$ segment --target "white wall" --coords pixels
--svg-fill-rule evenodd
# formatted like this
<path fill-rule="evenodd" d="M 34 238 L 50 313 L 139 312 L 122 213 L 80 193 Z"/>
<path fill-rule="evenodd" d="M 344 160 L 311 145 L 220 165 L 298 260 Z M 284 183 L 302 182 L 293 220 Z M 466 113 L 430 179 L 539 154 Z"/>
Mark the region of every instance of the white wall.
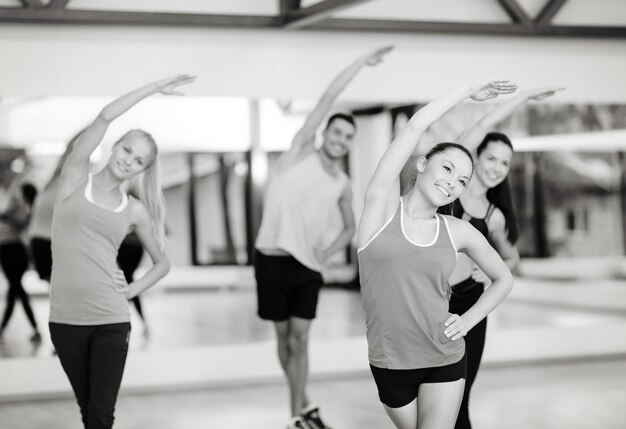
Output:
<path fill-rule="evenodd" d="M 391 121 L 391 116 L 389 112 L 384 112 L 380 114 L 368 116 L 356 116 L 357 130 L 352 147 L 350 158 L 350 174 L 352 181 L 354 194 L 353 205 L 357 224 L 360 219 L 364 203 L 364 197 L 365 189 L 371 178 L 375 170 L 380 159 L 390 144 L 392 136 L 391 135 L 392 126 Z"/>
<path fill-rule="evenodd" d="M 192 151 L 203 151 L 209 148 L 214 151 L 244 151 L 248 149 L 249 131 L 248 127 L 249 103 L 247 99 L 240 98 L 176 97 L 154 96 L 142 102 L 111 124 L 103 140 L 105 147 L 110 145 L 130 129 L 139 128 L 149 131 L 159 143 L 162 149 L 173 151 L 185 150 Z M 26 146 L 38 152 L 50 150 L 51 144 L 62 143 L 54 147 L 55 151 L 62 152 L 67 141 L 82 128 L 89 124 L 102 108 L 112 100 L 108 97 L 45 97 L 12 104 L 8 102 L 0 112 L 0 141 L 19 147 Z"/>
<path fill-rule="evenodd" d="M 486 76 L 506 77 L 516 80 L 522 88 L 554 84 L 567 87 L 567 91 L 558 96 L 559 102 L 626 102 L 626 85 L 621 84 L 626 67 L 626 43 L 622 40 L 592 40 L 548 38 L 466 37 L 435 35 L 336 33 L 259 30 L 254 31 L 139 27 L 30 25 L 4 24 L 0 27 L 0 96 L 79 95 L 113 96 L 155 78 L 178 72 L 196 73 L 200 79 L 186 91 L 191 95 L 317 98 L 336 73 L 355 57 L 375 46 L 394 44 L 397 48 L 381 66 L 364 71 L 342 96 L 347 100 L 382 101 L 398 102 L 430 99 L 462 82 Z"/>

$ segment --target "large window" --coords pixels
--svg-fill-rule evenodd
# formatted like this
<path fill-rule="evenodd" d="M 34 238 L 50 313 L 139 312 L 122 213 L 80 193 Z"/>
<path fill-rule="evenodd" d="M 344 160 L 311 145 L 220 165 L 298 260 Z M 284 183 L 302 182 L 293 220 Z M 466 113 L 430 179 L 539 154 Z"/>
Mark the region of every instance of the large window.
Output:
<path fill-rule="evenodd" d="M 168 154 L 164 160 L 164 178 L 168 208 L 168 225 L 169 250 L 175 263 L 199 265 L 248 264 L 248 248 L 246 217 L 246 195 L 247 177 L 249 173 L 246 152 L 233 152 L 231 153 L 200 153 Z"/>

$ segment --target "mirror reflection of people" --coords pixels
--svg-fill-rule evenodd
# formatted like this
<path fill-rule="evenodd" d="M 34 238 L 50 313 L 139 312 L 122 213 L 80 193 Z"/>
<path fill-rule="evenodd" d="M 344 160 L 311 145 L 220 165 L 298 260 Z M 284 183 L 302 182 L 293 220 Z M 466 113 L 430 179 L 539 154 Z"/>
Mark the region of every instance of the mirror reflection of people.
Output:
<path fill-rule="evenodd" d="M 117 261 L 119 267 L 123 272 L 126 282 L 130 284 L 134 279 L 134 274 L 140 263 L 144 255 L 143 245 L 135 232 L 133 231 L 125 237 L 121 244 L 118 252 Z M 146 339 L 149 335 L 149 328 L 144 314 L 143 307 L 141 302 L 140 295 L 136 295 L 131 300 L 143 324 L 143 335 Z"/>
<path fill-rule="evenodd" d="M 153 285 L 166 275 L 170 267 L 164 248 L 164 199 L 161 187 L 157 144 L 151 135 L 141 130 L 132 130 L 123 135 L 113 146 L 106 166 L 96 174 L 90 172 L 90 156 L 98 146 L 112 122 L 142 100 L 154 94 L 177 95 L 179 86 L 193 82 L 194 78 L 187 75 L 179 75 L 148 84 L 116 99 L 106 106 L 81 135 L 63 167 L 57 205 L 54 210 L 52 240 L 53 269 L 51 277 L 50 332 L 59 359 L 73 389 L 86 428 L 112 428 L 115 406 L 126 360 L 131 327 L 128 301 Z M 132 228 L 136 232 L 153 263 L 144 275 L 129 284 L 115 262 L 121 242 Z M 129 196 L 121 189 L 126 182 L 138 176 L 142 178 L 140 199 Z"/>
<path fill-rule="evenodd" d="M 59 159 L 51 177 L 40 192 L 33 207 L 28 233 L 34 266 L 40 279 L 49 283 L 52 270 L 52 260 L 51 241 L 53 210 L 57 200 L 57 195 L 60 182 L 61 172 L 67 158 L 71 152 L 82 131 L 82 130 L 72 138 L 66 146 L 65 150 Z"/>
<path fill-rule="evenodd" d="M 382 157 L 366 190 L 364 207 L 357 235 L 361 289 L 366 316 L 368 351 L 370 366 L 384 408 L 397 429 L 453 428 L 462 399 L 466 374 L 466 352 L 463 337 L 505 299 L 512 287 L 512 276 L 506 265 L 480 232 L 465 221 L 436 213 L 439 207 L 449 204 L 462 195 L 474 172 L 472 157 L 468 150 L 456 143 L 439 143 L 424 153 L 417 147 L 421 136 L 431 124 L 462 100 L 469 98 L 479 101 L 514 92 L 517 86 L 507 81 L 486 80 L 463 86 L 431 102 L 415 113 Z M 492 285 L 468 311 L 461 315 L 448 313 L 450 290 L 448 279 L 456 264 L 458 251 L 469 255 L 492 281 Z M 411 189 L 401 197 L 399 176 L 403 167 L 416 149 L 423 154 L 417 161 L 417 177 Z"/>
<path fill-rule="evenodd" d="M 278 345 L 278 356 L 289 386 L 291 417 L 287 428 L 327 428 L 320 416 L 319 407 L 310 400 L 307 392 L 309 328 L 315 317 L 319 291 L 323 283 L 321 272 L 326 261 L 334 254 L 349 245 L 355 231 L 354 216 L 352 210 L 352 190 L 348 178 L 340 168 L 340 162 L 348 154 L 356 129 L 354 120 L 350 115 L 336 114 L 331 116 L 323 133 L 323 143 L 318 151 L 315 147 L 315 135 L 335 100 L 363 67 L 377 65 L 392 48 L 384 47 L 361 56 L 338 75 L 326 90 L 301 128 L 294 137 L 291 146 L 278 160 L 274 177 L 269 182 L 261 224 L 255 245 L 256 249 L 254 261 L 257 284 L 258 316 L 274 323 Z M 330 244 L 323 243 L 322 239 L 329 225 L 329 215 L 339 209 L 344 227 Z"/>
<path fill-rule="evenodd" d="M 24 183 L 18 186 L 13 185 L 9 187 L 10 194 L 8 204 L 0 216 L 0 265 L 7 280 L 8 285 L 5 308 L 0 326 L 0 341 L 3 340 L 4 333 L 11 318 L 17 301 L 21 302 L 33 332 L 30 337 L 31 341 L 37 343 L 41 342 L 41 337 L 28 294 L 23 287 L 22 278 L 29 266 L 29 257 L 27 248 L 22 239 L 22 235 L 30 220 L 31 209 L 37 194 L 37 190 L 32 184 Z"/>

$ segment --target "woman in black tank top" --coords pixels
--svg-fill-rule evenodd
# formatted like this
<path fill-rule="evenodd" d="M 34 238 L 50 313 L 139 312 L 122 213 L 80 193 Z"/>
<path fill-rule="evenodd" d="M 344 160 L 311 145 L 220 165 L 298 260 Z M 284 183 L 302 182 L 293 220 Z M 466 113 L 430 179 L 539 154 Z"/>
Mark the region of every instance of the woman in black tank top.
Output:
<path fill-rule="evenodd" d="M 449 206 L 440 208 L 440 212 L 465 220 L 484 236 L 492 247 L 498 252 L 512 272 L 517 268 L 519 257 L 515 243 L 517 236 L 517 227 L 508 185 L 506 181 L 513 152 L 509 139 L 499 133 L 490 133 L 479 146 L 480 156 L 473 152 L 475 163 L 475 172 L 465 192 Z M 473 262 L 463 255 L 459 255 L 457 265 L 449 280 L 451 287 L 449 313 L 462 315 L 479 300 L 485 289 L 485 283 L 490 281 Z M 454 429 L 472 429 L 469 417 L 469 395 L 477 374 L 481 361 L 486 338 L 487 318 L 484 318 L 465 335 L 467 363 L 467 371 L 463 397 Z M 485 170 L 494 169 L 492 164 L 499 164 L 496 175 L 493 170 L 486 174 Z M 480 178 L 487 175 L 493 183 L 496 178 L 497 186 Z M 470 208 L 469 214 L 463 202 Z M 471 144 L 464 144 L 471 150 Z M 493 222 L 494 212 L 497 221 Z"/>
<path fill-rule="evenodd" d="M 511 271 L 515 269 L 519 260 L 519 255 L 514 244 L 517 237 L 517 232 L 513 210 L 506 180 L 513 151 L 505 136 L 499 136 L 495 141 L 495 134 L 490 134 L 486 144 L 481 144 L 480 155 L 476 156 L 475 173 L 469 183 L 467 191 L 453 204 L 452 213 L 457 218 L 466 220 L 484 236 L 492 247 L 497 250 Z M 485 288 L 485 283 L 490 280 L 469 260 L 460 260 L 456 270 L 451 276 L 452 290 L 449 307 L 450 313 L 462 315 L 472 307 L 480 298 Z M 469 418 L 469 396 L 480 365 L 485 343 L 487 323 L 486 317 L 468 332 L 465 338 L 467 358 L 467 375 L 463 398 L 454 429 L 468 429 L 472 427 Z M 508 196 L 503 202 L 502 198 L 491 201 L 486 194 L 495 189 L 496 194 Z M 476 212 L 467 213 L 464 203 Z M 482 209 L 482 216 L 477 217 L 478 209 Z M 512 239 L 508 239 L 507 232 L 512 232 Z M 506 205 L 505 209 L 500 209 L 497 205 L 501 206 Z M 497 181 L 501 182 L 494 186 L 490 186 Z M 508 219 L 503 215 L 508 213 Z"/>
<path fill-rule="evenodd" d="M 512 143 L 506 135 L 487 131 L 506 119 L 519 107 L 531 100 L 540 100 L 554 94 L 558 88 L 539 88 L 523 92 L 489 113 L 479 121 L 461 137 L 460 142 L 472 152 L 475 163 L 475 172 L 466 190 L 452 206 L 452 214 L 458 218 L 467 220 L 486 237 L 491 245 L 500 255 L 513 273 L 519 264 L 519 254 L 515 244 L 518 238 L 518 230 L 516 217 L 512 202 L 508 180 L 513 151 Z M 449 311 L 455 314 L 463 314 L 476 303 L 481 296 L 488 278 L 475 266 L 468 273 L 467 265 L 459 264 L 458 269 L 451 277 L 452 289 Z M 470 392 L 481 362 L 487 326 L 486 317 L 465 336 L 468 363 L 465 390 L 455 429 L 471 429 L 468 406 Z"/>

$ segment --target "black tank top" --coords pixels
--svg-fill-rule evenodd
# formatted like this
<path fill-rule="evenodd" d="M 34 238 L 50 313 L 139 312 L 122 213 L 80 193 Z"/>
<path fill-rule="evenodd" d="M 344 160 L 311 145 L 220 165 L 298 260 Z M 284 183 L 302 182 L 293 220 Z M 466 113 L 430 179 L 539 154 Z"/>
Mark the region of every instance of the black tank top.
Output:
<path fill-rule="evenodd" d="M 457 284 L 453 285 L 449 311 L 455 314 L 462 314 L 474 305 L 484 290 L 484 284 L 475 282 L 470 276 L 467 279 Z M 464 219 L 465 211 L 459 199 L 458 199 L 451 204 L 449 210 L 454 217 L 467 221 L 479 231 L 487 240 L 494 249 L 495 247 L 490 237 L 487 223 L 495 208 L 491 202 L 484 218 L 475 218 L 467 215 Z"/>
<path fill-rule="evenodd" d="M 486 214 L 484 218 L 476 218 L 468 216 L 464 219 L 465 211 L 459 199 L 452 204 L 452 215 L 457 218 L 462 219 L 467 221 L 479 231 L 487 240 L 492 247 L 494 247 L 494 244 L 491 239 L 489 235 L 489 231 L 487 223 L 489 219 L 495 208 L 495 206 L 490 203 Z"/>

